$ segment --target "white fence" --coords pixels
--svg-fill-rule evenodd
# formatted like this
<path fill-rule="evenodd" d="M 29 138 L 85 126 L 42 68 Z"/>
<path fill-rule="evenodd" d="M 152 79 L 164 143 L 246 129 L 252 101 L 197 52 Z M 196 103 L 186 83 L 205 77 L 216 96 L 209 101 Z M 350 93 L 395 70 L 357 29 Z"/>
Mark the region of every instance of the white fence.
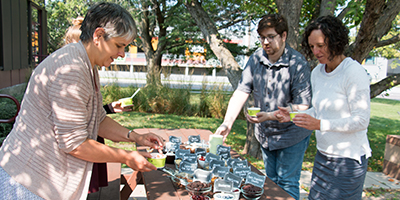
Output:
<path fill-rule="evenodd" d="M 223 90 L 232 91 L 232 87 L 227 78 L 218 61 L 214 60 L 205 61 L 197 60 L 190 60 L 186 61 L 182 58 L 171 59 L 171 56 L 167 55 L 163 55 L 162 64 L 163 67 L 171 67 L 171 72 L 167 73 L 168 75 L 161 73 L 161 80 L 164 86 L 165 85 L 176 88 L 185 88 L 190 87 L 194 90 L 202 89 L 204 84 L 208 90 L 217 87 L 222 87 Z M 121 86 L 127 86 L 132 85 L 141 87 L 146 84 L 146 71 L 146 65 L 147 65 L 144 53 L 140 53 L 134 54 L 126 52 L 124 58 L 117 58 L 110 66 L 118 65 L 116 66 L 126 66 L 130 69 L 126 71 L 108 71 L 104 66 L 99 72 L 100 80 L 102 85 L 116 83 Z M 207 73 L 210 71 L 211 69 L 211 73 Z M 139 68 L 142 70 L 137 70 Z M 208 74 L 210 75 L 203 75 Z"/>
<path fill-rule="evenodd" d="M 166 77 L 164 74 L 161 74 L 161 80 L 163 85 L 175 88 L 185 88 L 189 87 L 193 90 L 201 90 L 204 84 L 207 89 L 212 89 L 216 87 L 222 87 L 221 89 L 228 91 L 233 91 L 232 87 L 227 77 L 225 76 L 220 76 L 210 75 L 206 76 L 198 75 L 176 74 L 172 74 Z M 119 85 L 124 87 L 132 85 L 139 87 L 143 87 L 146 83 L 146 72 L 120 71 L 106 71 L 104 67 L 103 69 L 99 71 L 100 81 L 102 85 L 111 84 L 115 83 Z"/>

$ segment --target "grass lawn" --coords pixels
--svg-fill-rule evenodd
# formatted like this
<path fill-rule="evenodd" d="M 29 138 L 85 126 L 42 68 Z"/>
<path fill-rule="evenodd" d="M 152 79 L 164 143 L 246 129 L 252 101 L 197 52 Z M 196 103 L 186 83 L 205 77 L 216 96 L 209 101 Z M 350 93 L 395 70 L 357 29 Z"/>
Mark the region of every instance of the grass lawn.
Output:
<path fill-rule="evenodd" d="M 372 156 L 369 160 L 368 170 L 371 171 L 381 172 L 383 163 L 385 149 L 386 139 L 386 135 L 399 135 L 400 125 L 400 116 L 398 113 L 400 110 L 400 101 L 376 98 L 371 100 L 371 115 L 370 124 L 368 130 L 368 136 L 370 144 L 372 151 Z"/>
<path fill-rule="evenodd" d="M 400 110 L 400 101 L 381 99 L 371 99 L 371 117 L 368 135 L 372 152 L 372 158 L 369 159 L 368 171 L 381 172 L 385 149 L 386 135 L 392 135 L 399 134 L 400 126 L 400 115 L 396 112 Z M 222 119 L 192 117 L 164 114 L 154 114 L 134 112 L 127 112 L 127 113 L 108 115 L 119 122 L 124 126 L 131 129 L 140 128 L 166 128 L 170 129 L 179 128 L 186 128 L 207 129 L 214 132 L 222 122 Z M 236 120 L 231 132 L 226 142 L 228 145 L 232 145 L 237 152 L 241 152 L 245 143 L 246 137 L 246 120 Z M 303 164 L 303 170 L 312 170 L 314 157 L 316 152 L 316 143 L 314 134 L 311 136 L 309 147 L 306 152 Z M 242 155 L 246 158 L 259 169 L 263 168 L 263 164 L 261 160 L 258 160 L 247 155 Z M 116 145 L 109 141 L 106 142 L 111 146 Z"/>

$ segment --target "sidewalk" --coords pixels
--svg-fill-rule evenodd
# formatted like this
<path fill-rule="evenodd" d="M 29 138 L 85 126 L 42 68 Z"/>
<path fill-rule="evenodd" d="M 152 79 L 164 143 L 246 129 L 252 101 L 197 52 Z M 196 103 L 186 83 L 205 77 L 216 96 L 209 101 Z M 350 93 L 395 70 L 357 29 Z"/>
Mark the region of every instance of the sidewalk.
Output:
<path fill-rule="evenodd" d="M 386 189 L 399 190 L 400 188 L 400 181 L 397 180 L 390 177 L 389 177 L 381 172 L 367 172 L 366 178 L 364 184 L 364 189 L 370 188 L 375 189 L 381 189 L 379 188 Z M 310 188 L 311 175 L 311 172 L 307 171 L 302 171 L 300 181 L 300 185 L 306 187 L 306 188 Z M 378 200 L 388 199 L 388 197 L 384 195 L 381 197 L 365 197 L 365 195 L 363 195 L 363 199 Z M 308 194 L 305 190 L 301 189 L 300 194 L 300 199 L 307 199 Z"/>

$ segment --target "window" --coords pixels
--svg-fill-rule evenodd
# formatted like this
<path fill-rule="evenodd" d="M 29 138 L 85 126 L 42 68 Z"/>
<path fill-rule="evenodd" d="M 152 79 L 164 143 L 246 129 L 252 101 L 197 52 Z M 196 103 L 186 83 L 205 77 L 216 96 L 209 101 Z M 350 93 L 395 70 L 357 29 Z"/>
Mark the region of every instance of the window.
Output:
<path fill-rule="evenodd" d="M 47 27 L 45 19 L 44 20 L 45 14 L 44 9 L 40 7 L 36 4 L 32 2 L 30 2 L 28 19 L 29 27 L 28 25 L 29 39 L 29 64 L 35 66 L 39 64 L 47 55 L 46 51 L 47 47 L 44 45 L 47 41 L 46 40 L 46 35 L 45 28 Z"/>

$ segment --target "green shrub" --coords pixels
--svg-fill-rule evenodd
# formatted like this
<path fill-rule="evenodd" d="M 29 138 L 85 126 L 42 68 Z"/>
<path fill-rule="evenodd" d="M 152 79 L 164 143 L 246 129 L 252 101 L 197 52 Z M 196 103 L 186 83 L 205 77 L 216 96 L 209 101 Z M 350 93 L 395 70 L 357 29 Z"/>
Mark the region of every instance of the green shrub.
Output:
<path fill-rule="evenodd" d="M 187 116 L 192 114 L 192 111 L 190 101 L 191 94 L 189 89 L 174 89 L 168 94 L 172 95 L 170 97 L 170 102 L 168 108 L 169 112 L 167 113 L 172 114 L 178 114 Z"/>
<path fill-rule="evenodd" d="M 198 116 L 204 117 L 208 117 L 209 115 L 209 105 L 207 101 L 207 96 L 206 85 L 203 81 L 202 89 L 200 94 L 198 110 Z"/>
<path fill-rule="evenodd" d="M 106 85 L 102 87 L 101 88 L 101 92 L 103 96 L 103 102 L 104 104 L 108 104 L 112 102 L 116 101 L 119 99 L 131 96 L 136 90 L 136 89 L 138 89 L 133 86 L 125 87 L 121 87 L 115 83 L 114 83 L 110 85 Z"/>
<path fill-rule="evenodd" d="M 134 98 L 134 110 L 141 112 L 145 112 L 167 114 L 188 115 L 192 115 L 192 110 L 190 102 L 191 95 L 190 88 L 178 89 L 173 89 L 168 87 L 155 85 L 148 85 L 142 89 L 140 93 Z"/>
<path fill-rule="evenodd" d="M 226 95 L 224 93 L 223 89 L 223 85 L 220 85 L 218 88 L 216 87 L 207 94 L 209 94 L 207 100 L 208 108 L 209 112 L 213 118 L 218 118 L 216 119 L 224 118 L 227 108 L 228 103 L 226 99 L 227 99 Z"/>
<path fill-rule="evenodd" d="M 195 116 L 206 117 L 223 118 L 226 111 L 227 106 L 231 93 L 223 90 L 223 85 L 217 86 L 210 90 L 206 91 L 206 82 L 203 82 L 203 87 L 201 91 L 193 91 L 190 85 L 180 89 L 172 88 L 167 83 L 162 86 L 154 84 L 148 85 L 141 89 L 139 93 L 133 98 L 134 105 L 133 110 L 140 112 L 166 114 L 173 114 L 187 116 Z M 115 84 L 102 86 L 101 91 L 103 95 L 103 103 L 107 104 L 122 98 L 131 96 L 138 88 L 133 86 L 127 87 L 121 87 Z"/>

